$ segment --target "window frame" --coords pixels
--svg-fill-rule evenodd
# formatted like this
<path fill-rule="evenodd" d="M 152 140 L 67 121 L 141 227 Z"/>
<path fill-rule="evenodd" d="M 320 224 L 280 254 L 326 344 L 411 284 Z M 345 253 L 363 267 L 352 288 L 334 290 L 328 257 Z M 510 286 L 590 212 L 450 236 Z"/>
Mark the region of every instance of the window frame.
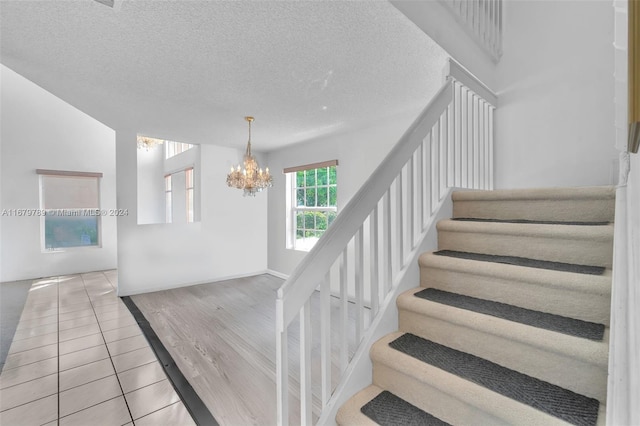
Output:
<path fill-rule="evenodd" d="M 309 251 L 328 228 L 334 220 L 329 220 L 329 214 L 334 212 L 337 217 L 338 209 L 337 159 L 323 162 L 287 168 L 282 171 L 286 174 L 287 195 L 286 248 L 299 251 Z M 314 214 L 314 221 L 313 228 L 307 228 L 305 215 L 302 221 L 302 228 L 298 228 L 298 213 L 323 212 L 327 213 L 326 219 L 327 223 L 325 229 L 318 229 L 317 218 Z M 308 189 L 314 189 L 315 206 L 298 205 L 298 190 L 304 190 L 304 199 L 306 205 Z M 318 206 L 318 188 L 326 188 L 327 206 Z M 318 184 L 318 169 L 327 168 L 326 183 Z M 314 185 L 307 185 L 306 173 L 314 171 Z M 299 172 L 304 172 L 303 186 L 299 186 L 297 177 Z M 331 188 L 335 188 L 335 204 L 331 204 Z M 335 183 L 331 183 L 331 167 L 335 168 Z M 316 234 L 312 237 L 306 236 L 307 230 Z M 298 238 L 298 231 L 304 232 L 302 238 Z M 304 242 L 308 240 L 313 240 L 313 242 Z"/>

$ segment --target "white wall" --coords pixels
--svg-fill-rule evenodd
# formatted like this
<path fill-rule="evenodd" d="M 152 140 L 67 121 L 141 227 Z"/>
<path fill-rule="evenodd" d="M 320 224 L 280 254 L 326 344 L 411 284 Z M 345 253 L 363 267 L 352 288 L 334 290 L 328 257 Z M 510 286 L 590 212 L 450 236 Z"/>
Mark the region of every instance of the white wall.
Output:
<path fill-rule="evenodd" d="M 226 187 L 226 172 L 241 160 L 241 151 L 210 145 L 201 145 L 201 173 L 199 181 L 201 188 L 201 221 L 189 224 L 160 224 L 138 225 L 135 213 L 118 219 L 118 249 L 119 295 L 128 295 L 214 281 L 231 277 L 249 275 L 265 272 L 267 264 L 267 194 L 262 193 L 254 197 L 243 197 L 241 191 Z M 137 209 L 136 161 L 136 129 L 116 131 L 118 191 L 118 208 Z M 183 141 L 191 144 L 199 141 Z"/>
<path fill-rule="evenodd" d="M 499 106 L 496 115 L 496 188 L 602 185 L 614 183 L 612 169 L 617 160 L 614 144 L 613 15 L 613 9 L 609 0 L 589 1 L 522 1 L 506 1 L 505 15 L 504 54 L 498 66 L 498 84 Z"/>
<path fill-rule="evenodd" d="M 101 189 L 101 208 L 108 209 L 116 208 L 115 179 L 115 135 L 114 131 L 4 66 L 0 64 L 1 92 L 1 151 L 0 174 L 2 178 L 0 196 L 3 209 L 39 209 L 39 179 L 35 172 L 37 168 L 75 171 L 102 172 Z M 41 248 L 40 218 L 36 216 L 28 217 L 1 216 L 0 223 L 3 231 L 0 247 L 1 281 L 8 281 L 116 268 L 116 217 L 106 216 L 102 218 L 102 248 L 80 248 L 57 252 L 43 252 Z"/>
<path fill-rule="evenodd" d="M 137 191 L 138 195 L 137 204 L 137 220 L 138 224 L 164 223 L 166 218 L 165 205 L 164 159 L 164 145 L 159 145 L 149 150 L 143 149 L 137 149 Z"/>
<path fill-rule="evenodd" d="M 284 168 L 337 159 L 339 163 L 337 170 L 338 187 L 337 198 L 339 212 L 362 185 L 408 128 L 420 112 L 415 111 L 363 129 L 328 136 L 268 153 L 267 161 L 274 178 L 274 187 L 269 190 L 269 224 L 268 263 L 269 269 L 286 275 L 290 274 L 307 252 L 286 249 L 286 214 L 285 203 L 287 195 L 286 191 L 285 176 L 282 172 Z"/>

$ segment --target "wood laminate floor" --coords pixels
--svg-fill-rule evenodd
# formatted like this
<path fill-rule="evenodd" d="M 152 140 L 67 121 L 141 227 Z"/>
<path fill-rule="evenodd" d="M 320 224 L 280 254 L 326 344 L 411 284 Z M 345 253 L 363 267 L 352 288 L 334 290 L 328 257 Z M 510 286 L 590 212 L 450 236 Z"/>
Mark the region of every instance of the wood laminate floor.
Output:
<path fill-rule="evenodd" d="M 270 425 L 276 422 L 275 348 L 275 309 L 276 291 L 284 281 L 280 279 L 267 274 L 257 276 L 133 296 L 133 300 L 148 320 L 184 375 L 216 419 L 222 425 Z M 298 407 L 298 327 L 294 323 L 289 327 L 291 407 Z M 332 299 L 332 332 L 333 386 L 337 383 L 339 372 L 336 362 L 339 358 L 338 308 L 340 300 Z M 355 310 L 350 303 L 349 310 L 351 337 L 355 329 Z M 313 381 L 317 384 L 319 359 L 313 356 Z M 317 293 L 312 299 L 312 311 L 320 309 Z M 299 424 L 299 413 L 292 413 L 289 421 L 293 424 Z M 319 336 L 320 325 L 314 321 L 312 335 Z M 351 338 L 349 348 L 350 355 L 355 350 L 355 341 Z M 319 384 L 313 388 L 319 393 Z M 318 339 L 314 339 L 316 349 Z"/>

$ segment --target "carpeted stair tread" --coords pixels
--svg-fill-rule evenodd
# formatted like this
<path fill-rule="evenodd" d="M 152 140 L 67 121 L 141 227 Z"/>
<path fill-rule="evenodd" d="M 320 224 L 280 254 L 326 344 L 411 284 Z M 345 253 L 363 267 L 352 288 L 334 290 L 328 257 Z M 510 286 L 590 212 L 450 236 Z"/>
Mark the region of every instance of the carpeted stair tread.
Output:
<path fill-rule="evenodd" d="M 415 294 L 414 296 L 427 300 L 504 319 L 577 337 L 600 341 L 604 338 L 604 325 L 523 308 L 507 304 L 448 292 L 433 288 L 428 288 Z"/>
<path fill-rule="evenodd" d="M 512 256 L 496 255 L 477 253 L 464 252 L 451 250 L 440 250 L 433 253 L 436 255 L 454 257 L 471 260 L 506 264 L 518 266 L 559 271 L 595 275 L 601 275 L 605 272 L 606 268 L 599 266 L 582 265 L 533 259 Z"/>
<path fill-rule="evenodd" d="M 527 224 L 561 225 L 593 226 L 602 226 L 609 225 L 609 222 L 588 222 L 566 221 L 535 220 L 521 219 L 500 219 L 478 218 L 452 218 L 451 220 L 457 221 L 478 222 L 504 223 Z"/>
<path fill-rule="evenodd" d="M 502 395 L 575 425 L 595 425 L 598 417 L 599 403 L 596 399 L 586 397 L 560 387 L 506 368 L 476 356 L 447 347 L 411 334 L 407 333 L 392 341 L 389 346 L 418 360 L 470 381 Z"/>
<path fill-rule="evenodd" d="M 449 424 L 418 408 L 388 391 L 383 391 L 361 408 L 361 412 L 381 426 L 394 426 L 398 425 L 415 426 L 448 426 Z"/>

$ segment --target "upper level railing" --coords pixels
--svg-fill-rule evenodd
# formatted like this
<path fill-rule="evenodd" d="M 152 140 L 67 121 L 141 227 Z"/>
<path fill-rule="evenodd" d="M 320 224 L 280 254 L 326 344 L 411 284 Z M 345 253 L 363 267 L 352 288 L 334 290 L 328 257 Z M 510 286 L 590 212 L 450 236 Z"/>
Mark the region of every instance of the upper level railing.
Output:
<path fill-rule="evenodd" d="M 363 186 L 352 198 L 329 228 L 278 291 L 276 305 L 276 341 L 277 424 L 312 424 L 329 402 L 333 392 L 368 328 L 374 321 L 382 302 L 391 296 L 399 278 L 408 266 L 407 260 L 424 238 L 434 210 L 449 187 L 493 189 L 493 115 L 497 102 L 496 95 L 453 60 L 449 60 L 445 84 Z M 300 407 L 288 404 L 291 399 L 299 401 Z M 298 340 L 299 346 L 288 344 Z M 290 372 L 290 364 L 297 367 Z"/>
<path fill-rule="evenodd" d="M 499 60 L 502 54 L 503 10 L 503 0 L 439 0 L 451 10 L 457 19 L 496 60 Z"/>

